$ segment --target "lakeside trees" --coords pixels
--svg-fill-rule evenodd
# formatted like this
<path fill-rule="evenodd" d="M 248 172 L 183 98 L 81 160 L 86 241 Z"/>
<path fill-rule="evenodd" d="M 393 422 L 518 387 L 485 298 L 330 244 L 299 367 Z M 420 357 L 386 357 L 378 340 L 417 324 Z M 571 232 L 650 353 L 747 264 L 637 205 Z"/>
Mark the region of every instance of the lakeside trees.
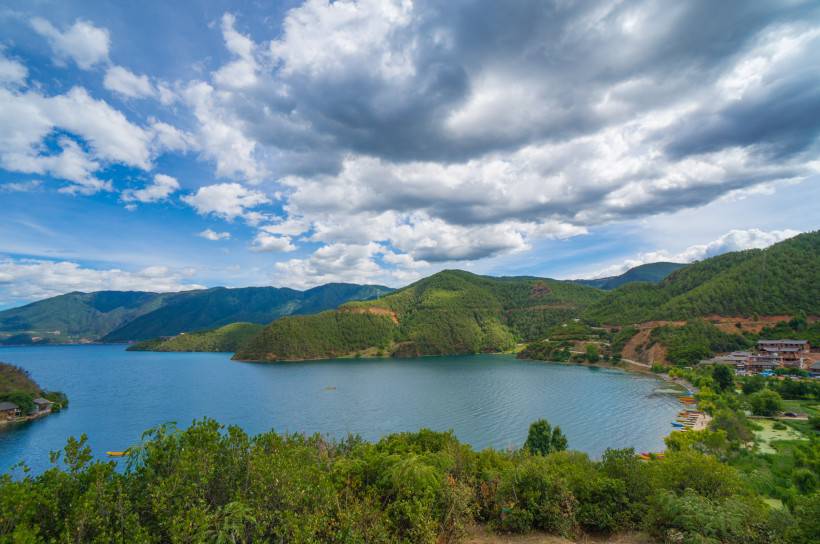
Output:
<path fill-rule="evenodd" d="M 686 444 L 656 461 L 640 462 L 632 450 L 608 450 L 600 461 L 555 446 L 557 431 L 541 420 L 532 426 L 530 445 L 518 451 L 473 450 L 450 434 L 424 430 L 387 436 L 373 444 L 354 437 L 334 443 L 319 436 L 281 435 L 272 432 L 250 437 L 237 427 L 224 428 L 212 420 L 202 420 L 183 431 L 165 425 L 146 432 L 143 443 L 131 450 L 120 472 L 114 462 L 93 461 L 84 438 L 70 440 L 60 457 L 63 466 L 16 480 L 7 475 L 0 477 L 0 542 L 65 542 L 69 543 L 148 542 L 290 542 L 409 543 L 458 542 L 469 523 L 485 523 L 497 531 L 522 533 L 537 529 L 570 537 L 586 532 L 604 534 L 633 529 L 643 529 L 660 541 L 751 543 L 808 543 L 816 540 L 819 496 L 806 476 L 803 489 L 784 510 L 769 508 L 744 472 Z"/>
<path fill-rule="evenodd" d="M 752 411 L 755 415 L 770 416 L 782 411 L 783 407 L 781 396 L 775 391 L 768 389 L 756 392 L 749 396 L 749 401 Z"/>
<path fill-rule="evenodd" d="M 559 426 L 552 428 L 548 421 L 544 419 L 540 419 L 530 425 L 524 448 L 531 453 L 539 455 L 547 455 L 554 452 L 563 451 L 567 449 L 568 443 Z"/>

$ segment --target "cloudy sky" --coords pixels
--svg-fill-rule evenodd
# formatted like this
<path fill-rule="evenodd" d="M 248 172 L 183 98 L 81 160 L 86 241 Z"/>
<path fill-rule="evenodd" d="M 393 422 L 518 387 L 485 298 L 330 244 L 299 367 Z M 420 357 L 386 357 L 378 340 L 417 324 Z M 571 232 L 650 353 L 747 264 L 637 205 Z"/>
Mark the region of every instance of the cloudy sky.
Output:
<path fill-rule="evenodd" d="M 481 273 L 569 278 L 619 273 L 631 265 L 658 260 L 692 261 L 736 249 L 765 246 L 820 225 L 820 8 L 817 1 L 456 1 L 321 0 L 272 2 L 137 2 L 0 0 L 0 308 L 71 290 L 124 289 L 173 290 L 203 286 L 275 285 L 302 288 L 335 280 L 399 285 L 444 268 L 462 268 Z"/>

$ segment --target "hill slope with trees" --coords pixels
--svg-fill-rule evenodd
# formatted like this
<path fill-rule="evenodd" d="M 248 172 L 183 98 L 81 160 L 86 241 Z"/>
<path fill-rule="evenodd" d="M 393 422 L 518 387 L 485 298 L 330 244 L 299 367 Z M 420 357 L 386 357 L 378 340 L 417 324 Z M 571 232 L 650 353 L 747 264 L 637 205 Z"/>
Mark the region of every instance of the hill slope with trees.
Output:
<path fill-rule="evenodd" d="M 528 277 L 509 277 L 495 278 L 451 270 L 438 273 L 376 300 L 346 303 L 336 311 L 301 317 L 289 317 L 270 324 L 265 330 L 237 353 L 236 358 L 243 360 L 282 360 L 333 357 L 368 350 L 396 356 L 437 355 L 500 351 L 511 349 L 517 341 L 538 338 L 553 325 L 578 316 L 588 306 L 604 295 L 602 291 L 570 282 Z"/>
<path fill-rule="evenodd" d="M 583 318 L 599 323 L 624 324 L 658 320 L 679 320 L 712 315 L 737 316 L 770 315 L 792 315 L 803 312 L 809 315 L 820 315 L 820 232 L 812 232 L 799 235 L 762 250 L 758 249 L 728 253 L 692 264 L 673 273 L 656 285 L 639 283 L 625 285 L 609 293 L 587 309 Z"/>

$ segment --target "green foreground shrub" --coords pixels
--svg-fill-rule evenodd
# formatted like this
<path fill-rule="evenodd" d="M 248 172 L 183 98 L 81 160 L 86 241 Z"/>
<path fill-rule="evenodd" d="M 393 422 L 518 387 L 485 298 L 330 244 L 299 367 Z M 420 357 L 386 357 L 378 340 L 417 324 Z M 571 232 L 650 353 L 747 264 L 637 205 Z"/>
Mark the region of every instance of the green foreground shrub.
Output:
<path fill-rule="evenodd" d="M 563 451 L 533 454 L 526 449 L 510 452 L 487 450 L 476 452 L 449 433 L 423 431 L 390 435 L 373 444 L 354 437 L 336 442 L 317 436 L 266 434 L 250 437 L 237 427 L 224 428 L 212 420 L 202 420 L 183 431 L 165 425 L 146 432 L 142 444 L 132 449 L 122 463 L 94 461 L 84 439 L 70 439 L 65 449 L 53 458 L 59 464 L 39 475 L 15 479 L 8 475 L 0 476 L 0 543 L 22 542 L 109 543 L 255 542 L 444 543 L 460 541 L 468 525 L 480 521 L 501 532 L 525 533 L 534 529 L 571 537 L 583 532 L 606 534 L 640 528 L 659 538 L 674 542 L 810 542 L 817 536 L 817 493 L 796 498 L 793 514 L 771 510 L 741 479 L 735 469 L 706 454 L 689 449 L 669 452 L 665 459 L 641 463 L 632 450 L 608 450 L 598 462 L 579 452 Z M 817 483 L 804 474 L 802 481 L 807 490 Z"/>

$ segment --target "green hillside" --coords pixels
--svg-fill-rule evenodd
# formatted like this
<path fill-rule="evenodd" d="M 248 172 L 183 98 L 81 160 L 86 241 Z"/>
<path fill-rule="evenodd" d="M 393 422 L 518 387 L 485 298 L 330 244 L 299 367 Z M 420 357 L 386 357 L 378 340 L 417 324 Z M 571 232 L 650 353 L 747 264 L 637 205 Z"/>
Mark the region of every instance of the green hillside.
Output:
<path fill-rule="evenodd" d="M 272 323 L 257 337 L 237 352 L 236 358 L 243 360 L 281 360 L 331 357 L 369 350 L 399 356 L 435 355 L 500 351 L 512 348 L 517 340 L 537 338 L 553 325 L 580 315 L 583 309 L 603 296 L 602 291 L 568 282 L 527 277 L 493 278 L 460 271 L 444 271 L 419 281 L 394 293 L 371 301 L 347 303 L 337 311 L 302 317 L 290 317 Z"/>
<path fill-rule="evenodd" d="M 589 307 L 584 314 L 585 319 L 602 323 L 621 324 L 664 319 L 686 319 L 711 315 L 738 316 L 794 314 L 802 311 L 810 315 L 820 314 L 820 231 L 799 235 L 762 250 L 750 250 L 725 254 L 692 264 L 673 273 L 657 285 L 638 283 L 625 285 L 613 291 Z"/>
<path fill-rule="evenodd" d="M 601 278 L 573 280 L 573 282 L 605 290 L 612 290 L 625 284 L 637 282 L 643 282 L 658 283 L 674 272 L 686 266 L 684 263 L 663 262 L 657 262 L 640 265 L 632 268 L 620 275 Z"/>
<path fill-rule="evenodd" d="M 208 329 L 238 322 L 245 322 L 265 324 L 286 315 L 305 314 L 335 308 L 350 300 L 374 298 L 391 290 L 382 286 L 346 284 L 328 284 L 305 291 L 299 291 L 287 288 L 257 287 L 231 289 L 219 287 L 203 291 L 185 292 L 175 295 L 161 308 L 139 317 L 105 336 L 103 340 L 107 342 L 142 340 L 164 336 L 173 336 L 183 332 Z"/>
<path fill-rule="evenodd" d="M 283 318 L 272 323 L 238 350 L 234 358 L 241 360 L 302 360 L 331 358 L 349 355 L 354 352 L 374 347 L 388 347 L 395 335 L 395 325 L 389 317 L 378 315 L 345 311 L 327 311 L 314 315 Z"/>
<path fill-rule="evenodd" d="M 236 352 L 240 346 L 262 331 L 264 325 L 253 323 L 233 323 L 214 329 L 180 334 L 170 338 L 160 338 L 139 342 L 129 347 L 127 351 L 191 352 Z"/>

